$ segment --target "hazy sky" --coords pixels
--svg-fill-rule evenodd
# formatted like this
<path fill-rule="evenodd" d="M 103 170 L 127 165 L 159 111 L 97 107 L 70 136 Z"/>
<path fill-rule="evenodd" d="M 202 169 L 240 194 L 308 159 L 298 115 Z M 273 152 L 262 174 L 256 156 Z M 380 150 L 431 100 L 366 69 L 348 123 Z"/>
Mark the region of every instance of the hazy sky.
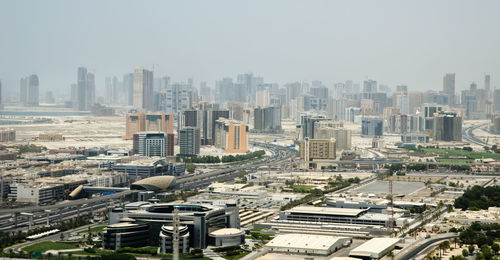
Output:
<path fill-rule="evenodd" d="M 492 74 L 492 86 L 500 86 L 500 1 L 418 0 L 316 1 L 266 0 L 238 1 L 234 0 L 222 1 L 205 0 L 195 1 L 104 1 L 0 0 L 0 78 L 5 89 L 18 91 L 19 78 L 32 73 L 39 74 L 41 93 L 49 88 L 69 93 L 69 86 L 76 81 L 77 66 L 85 66 L 96 74 L 97 88 L 104 88 L 104 77 L 132 72 L 135 66 L 155 67 L 155 76 L 169 75 L 175 81 L 184 81 L 191 76 L 197 83 L 205 79 L 212 87 L 216 79 L 250 71 L 265 78 L 266 82 L 284 83 L 301 80 L 320 80 L 327 85 L 350 79 L 357 81 L 369 78 L 391 86 L 406 84 L 413 90 L 442 89 L 442 76 L 448 72 L 456 72 L 457 90 L 464 89 L 474 80 L 483 88 L 483 74 Z"/>

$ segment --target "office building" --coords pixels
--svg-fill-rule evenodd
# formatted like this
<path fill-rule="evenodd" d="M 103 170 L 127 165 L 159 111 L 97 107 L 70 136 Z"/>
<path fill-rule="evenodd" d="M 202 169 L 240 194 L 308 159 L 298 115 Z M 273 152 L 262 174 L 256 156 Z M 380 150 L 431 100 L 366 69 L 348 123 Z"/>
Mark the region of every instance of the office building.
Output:
<path fill-rule="evenodd" d="M 387 124 L 387 131 L 391 133 L 400 133 L 398 134 L 415 133 L 421 131 L 421 123 L 420 125 L 421 118 L 415 115 L 399 114 L 393 114 L 388 117 Z"/>
<path fill-rule="evenodd" d="M 3 109 L 2 94 L 2 84 L 0 80 L 0 110 Z"/>
<path fill-rule="evenodd" d="M 125 102 L 126 100 L 125 104 L 129 106 L 133 106 L 134 104 L 134 74 L 132 73 L 125 73 L 123 77 L 123 90 L 125 97 L 126 95 Z"/>
<path fill-rule="evenodd" d="M 256 99 L 255 106 L 260 107 L 266 107 L 270 106 L 271 103 L 270 94 L 268 90 L 260 90 L 256 92 Z"/>
<path fill-rule="evenodd" d="M 173 134 L 173 124 L 174 118 L 172 114 L 156 113 L 136 113 L 132 114 L 126 114 L 126 132 L 123 138 L 127 140 L 131 140 L 134 134 L 141 132 L 150 132 L 152 131 L 163 132 L 167 134 Z"/>
<path fill-rule="evenodd" d="M 107 226 L 105 231 L 102 236 L 102 245 L 104 249 L 113 250 L 117 250 L 124 247 L 144 247 L 150 244 L 150 227 L 148 224 L 139 222 L 137 223 L 123 221 L 121 222 L 115 223 Z"/>
<path fill-rule="evenodd" d="M 323 235 L 307 234 L 279 234 L 264 246 L 271 252 L 275 252 L 287 254 L 299 254 L 316 255 L 327 256 L 340 249 L 349 241 L 353 241 L 351 238 L 343 237 L 336 237 Z"/>
<path fill-rule="evenodd" d="M 180 83 L 174 83 L 166 86 L 162 93 L 162 100 L 163 104 L 159 106 L 162 111 L 169 113 L 177 113 L 184 110 L 192 109 L 193 98 L 193 92 L 194 90 L 190 84 Z"/>
<path fill-rule="evenodd" d="M 447 109 L 449 107 L 442 105 L 441 105 L 434 103 L 423 103 L 421 111 L 422 111 L 423 127 L 422 125 L 423 130 L 432 130 L 433 126 L 434 115 L 438 113 Z"/>
<path fill-rule="evenodd" d="M 16 131 L 13 129 L 0 129 L 0 142 L 6 142 L 15 141 L 16 139 Z"/>
<path fill-rule="evenodd" d="M 362 120 L 362 136 L 369 137 L 373 137 L 382 136 L 383 134 L 383 119 L 375 117 L 364 117 Z"/>
<path fill-rule="evenodd" d="M 20 80 L 20 100 L 23 105 L 29 107 L 38 106 L 39 104 L 39 80 L 37 75 L 33 74 Z"/>
<path fill-rule="evenodd" d="M 412 144 L 429 143 L 429 139 L 430 139 L 429 135 L 425 134 L 426 133 L 421 134 L 417 133 L 408 133 L 410 134 L 405 134 L 401 135 L 401 142 L 404 144 Z"/>
<path fill-rule="evenodd" d="M 230 114 L 229 110 L 218 110 L 218 107 L 212 104 L 208 105 L 199 110 L 188 110 L 180 112 L 179 115 L 178 129 L 180 130 L 185 127 L 196 127 L 200 129 L 201 145 L 213 145 L 215 141 L 215 122 L 219 119 L 223 118 L 228 119 L 230 118 Z"/>
<path fill-rule="evenodd" d="M 351 148 L 351 137 L 352 133 L 351 130 L 340 128 L 334 127 L 323 126 L 319 127 L 315 127 L 315 133 L 314 135 L 316 139 L 330 139 L 332 138 L 336 140 L 335 147 L 337 151 L 346 150 L 350 150 Z"/>
<path fill-rule="evenodd" d="M 377 92 L 377 81 L 371 80 L 365 80 L 363 83 L 363 92 L 369 93 L 373 93 Z"/>
<path fill-rule="evenodd" d="M 199 128 L 193 127 L 185 127 L 179 131 L 179 137 L 180 155 L 183 156 L 195 156 L 199 154 L 200 152 L 200 132 Z"/>
<path fill-rule="evenodd" d="M 73 108 L 79 111 L 87 111 L 91 109 L 95 102 L 95 77 L 93 73 L 88 73 L 86 67 L 79 67 L 77 71 L 77 82 L 76 87 L 75 96 L 72 95 Z M 73 92 L 73 85 L 72 87 L 72 94 Z"/>
<path fill-rule="evenodd" d="M 300 128 L 302 134 L 301 136 L 301 140 L 304 140 L 306 137 L 310 139 L 315 139 L 314 132 L 315 134 L 315 123 L 319 121 L 322 121 L 329 120 L 322 116 L 316 116 L 310 115 L 304 114 L 306 115 L 301 115 L 299 128 Z"/>
<path fill-rule="evenodd" d="M 336 157 L 335 139 L 331 138 L 332 139 L 310 139 L 306 138 L 300 142 L 300 158 L 304 160 L 308 165 L 310 161 L 319 160 L 334 160 Z"/>
<path fill-rule="evenodd" d="M 215 126 L 215 147 L 223 149 L 227 153 L 244 153 L 248 152 L 248 140 L 247 138 L 248 126 L 240 122 L 227 119 L 217 119 Z"/>
<path fill-rule="evenodd" d="M 153 98 L 154 94 L 153 89 L 153 72 L 145 69 L 141 67 L 135 69 L 134 74 L 134 79 L 133 106 L 138 109 L 141 109 L 147 111 L 152 111 L 153 109 L 154 102 Z"/>
<path fill-rule="evenodd" d="M 168 155 L 168 141 L 167 134 L 163 132 L 140 132 L 133 135 L 133 154 L 138 154 L 144 156 L 157 156 L 164 157 Z M 174 154 L 170 154 L 171 157 Z"/>
<path fill-rule="evenodd" d="M 492 121 L 492 125 L 490 129 L 493 132 L 497 134 L 500 134 L 500 115 L 495 115 L 494 117 L 493 115 Z"/>
<path fill-rule="evenodd" d="M 443 79 L 443 92 L 448 95 L 449 99 L 449 100 L 448 104 L 451 106 L 455 105 L 455 74 L 453 73 L 449 73 L 445 75 Z M 432 102 L 434 101 L 429 101 Z"/>
<path fill-rule="evenodd" d="M 462 141 L 462 118 L 453 112 L 443 112 L 443 111 L 434 115 L 432 135 L 434 141 Z"/>
<path fill-rule="evenodd" d="M 488 74 L 486 75 L 485 76 L 484 84 L 484 88 L 489 94 L 490 92 L 490 75 Z"/>
<path fill-rule="evenodd" d="M 500 112 L 500 89 L 495 89 L 493 93 L 493 108 L 494 112 Z"/>
<path fill-rule="evenodd" d="M 161 245 L 163 239 L 161 234 L 168 237 L 170 232 L 169 231 L 173 225 L 174 209 L 178 209 L 180 234 L 185 234 L 184 227 L 187 227 L 187 233 L 189 233 L 189 248 L 203 249 L 208 246 L 211 239 L 210 235 L 215 231 L 222 230 L 226 228 L 239 228 L 238 206 L 234 204 L 228 204 L 217 206 L 206 204 L 195 204 L 155 203 L 157 204 L 142 203 L 136 206 L 137 203 L 131 203 L 122 208 L 117 208 L 111 211 L 109 215 L 109 222 L 111 226 L 118 223 L 125 218 L 135 220 L 135 224 L 139 221 L 149 226 L 149 246 L 164 246 L 166 252 L 168 245 Z"/>
<path fill-rule="evenodd" d="M 361 116 L 362 112 L 361 108 L 357 107 L 349 107 L 345 108 L 345 120 L 351 122 L 355 122 L 358 117 Z"/>
<path fill-rule="evenodd" d="M 334 120 L 344 120 L 345 118 L 345 110 L 347 105 L 347 101 L 344 99 L 339 99 L 329 98 L 328 101 L 327 108 L 327 112 L 329 117 Z"/>
<path fill-rule="evenodd" d="M 410 102 L 409 95 L 405 94 L 401 94 L 403 95 L 396 95 L 396 107 L 399 108 L 401 114 L 410 114 Z"/>
<path fill-rule="evenodd" d="M 269 107 L 265 108 L 254 108 L 254 129 L 259 132 L 264 132 L 277 133 L 281 132 L 281 111 L 280 107 Z"/>

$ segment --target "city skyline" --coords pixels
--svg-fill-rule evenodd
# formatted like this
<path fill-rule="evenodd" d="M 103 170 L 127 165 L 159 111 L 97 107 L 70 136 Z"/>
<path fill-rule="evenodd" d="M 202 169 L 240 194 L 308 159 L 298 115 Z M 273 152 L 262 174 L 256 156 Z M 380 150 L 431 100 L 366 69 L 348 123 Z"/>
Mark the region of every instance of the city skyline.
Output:
<path fill-rule="evenodd" d="M 321 80 L 327 86 L 347 80 L 361 81 L 369 78 L 393 87 L 403 84 L 412 89 L 440 89 L 443 74 L 456 73 L 456 91 L 466 89 L 474 80 L 481 88 L 484 74 L 491 74 L 491 88 L 498 86 L 495 68 L 500 67 L 497 46 L 500 41 L 500 34 L 487 26 L 500 23 L 494 12 L 500 5 L 497 1 L 485 1 L 480 5 L 459 1 L 425 2 L 403 5 L 396 1 L 387 1 L 346 3 L 321 1 L 306 5 L 300 2 L 268 2 L 237 3 L 218 1 L 193 5 L 169 2 L 152 2 L 148 5 L 140 5 L 130 2 L 90 2 L 69 4 L 61 1 L 36 2 L 24 1 L 9 2 L 3 1 L 0 31 L 6 38 L 0 45 L 0 53 L 4 58 L 0 64 L 0 78 L 7 93 L 13 92 L 21 76 L 36 73 L 40 78 L 40 93 L 50 90 L 69 92 L 70 85 L 74 83 L 74 69 L 83 66 L 96 75 L 96 89 L 104 89 L 105 78 L 115 75 L 121 78 L 123 74 L 133 72 L 135 67 L 142 66 L 159 76 L 168 75 L 175 82 L 194 78 L 196 87 L 201 80 L 213 88 L 217 79 L 247 72 L 266 78 L 268 82 L 283 84 L 288 82 Z M 150 14 L 147 19 L 134 20 L 134 11 Z M 123 12 L 113 14 L 113 20 L 107 15 L 119 4 Z M 171 15 L 163 15 L 163 10 L 172 10 Z M 87 19 L 84 13 L 92 13 L 93 19 Z M 130 40 L 129 33 L 133 32 L 138 36 Z M 33 36 L 37 41 L 27 40 Z"/>

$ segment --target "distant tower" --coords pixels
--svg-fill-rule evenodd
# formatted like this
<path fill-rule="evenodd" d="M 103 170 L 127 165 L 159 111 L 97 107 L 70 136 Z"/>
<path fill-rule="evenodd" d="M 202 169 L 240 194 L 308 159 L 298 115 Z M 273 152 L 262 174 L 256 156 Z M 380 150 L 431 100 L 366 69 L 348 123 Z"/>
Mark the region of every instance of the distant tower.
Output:
<path fill-rule="evenodd" d="M 486 75 L 485 76 L 485 81 L 484 83 L 485 89 L 489 94 L 490 88 L 490 75 L 488 74 Z"/>
<path fill-rule="evenodd" d="M 443 92 L 447 94 L 449 97 L 449 105 L 451 106 L 455 105 L 455 74 L 453 73 L 449 73 L 445 75 L 443 79 Z"/>

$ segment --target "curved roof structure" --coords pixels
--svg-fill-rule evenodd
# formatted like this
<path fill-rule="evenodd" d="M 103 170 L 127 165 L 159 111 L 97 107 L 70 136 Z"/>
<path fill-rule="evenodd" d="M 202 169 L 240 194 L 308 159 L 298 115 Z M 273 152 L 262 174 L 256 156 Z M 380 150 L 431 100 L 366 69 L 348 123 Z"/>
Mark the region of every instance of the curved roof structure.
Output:
<path fill-rule="evenodd" d="M 150 177 L 136 182 L 132 184 L 131 185 L 131 189 L 134 190 L 144 190 L 158 192 L 163 192 L 169 189 L 174 187 L 176 183 L 175 178 L 174 176 L 153 176 L 155 177 Z"/>

